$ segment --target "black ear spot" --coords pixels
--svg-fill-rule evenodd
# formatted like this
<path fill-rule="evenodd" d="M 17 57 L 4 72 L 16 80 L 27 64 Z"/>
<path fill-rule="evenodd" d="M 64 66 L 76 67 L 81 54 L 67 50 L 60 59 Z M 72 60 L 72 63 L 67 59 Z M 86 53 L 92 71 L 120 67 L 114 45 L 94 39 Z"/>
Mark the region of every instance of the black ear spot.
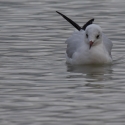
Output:
<path fill-rule="evenodd" d="M 97 35 L 96 37 L 98 40 L 99 36 L 99 35 Z"/>
<path fill-rule="evenodd" d="M 87 39 L 88 38 L 88 34 L 86 34 Z"/>

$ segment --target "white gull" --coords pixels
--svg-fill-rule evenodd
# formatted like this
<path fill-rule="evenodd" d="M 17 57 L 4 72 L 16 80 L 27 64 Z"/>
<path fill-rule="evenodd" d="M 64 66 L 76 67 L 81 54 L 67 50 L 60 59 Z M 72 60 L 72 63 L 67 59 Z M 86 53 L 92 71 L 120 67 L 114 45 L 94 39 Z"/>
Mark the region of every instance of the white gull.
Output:
<path fill-rule="evenodd" d="M 111 41 L 106 37 L 102 31 L 101 27 L 95 24 L 89 23 L 87 21 L 86 25 L 87 23 L 86 27 L 85 24 L 83 27 L 85 28 L 80 28 L 78 24 L 74 24 L 78 26 L 77 27 L 73 24 L 69 21 L 66 18 L 70 19 L 69 18 L 65 16 L 59 12 L 56 13 L 60 13 L 58 14 L 63 15 L 63 17 L 75 27 L 80 31 L 76 31 L 67 39 L 66 44 L 67 44 L 66 55 L 66 62 L 73 65 L 90 64 L 111 64 L 112 62 L 111 50 L 113 45 Z M 74 20 L 73 23 L 75 23 Z"/>

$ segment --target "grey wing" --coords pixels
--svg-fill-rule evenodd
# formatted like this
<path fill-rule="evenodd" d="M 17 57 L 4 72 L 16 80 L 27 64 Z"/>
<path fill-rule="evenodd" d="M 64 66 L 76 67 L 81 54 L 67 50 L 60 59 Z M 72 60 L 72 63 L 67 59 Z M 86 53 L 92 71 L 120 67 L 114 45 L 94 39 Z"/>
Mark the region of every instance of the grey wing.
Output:
<path fill-rule="evenodd" d="M 111 56 L 111 50 L 113 45 L 110 39 L 109 40 L 105 34 L 102 35 L 103 41 L 103 42 L 110 56 Z"/>
<path fill-rule="evenodd" d="M 77 48 L 81 47 L 80 46 L 83 42 L 84 32 L 86 31 L 81 30 L 79 31 L 75 31 L 72 36 L 67 39 L 66 41 L 67 47 L 66 52 L 68 57 L 71 58 L 72 58 L 73 54 L 76 52 Z"/>

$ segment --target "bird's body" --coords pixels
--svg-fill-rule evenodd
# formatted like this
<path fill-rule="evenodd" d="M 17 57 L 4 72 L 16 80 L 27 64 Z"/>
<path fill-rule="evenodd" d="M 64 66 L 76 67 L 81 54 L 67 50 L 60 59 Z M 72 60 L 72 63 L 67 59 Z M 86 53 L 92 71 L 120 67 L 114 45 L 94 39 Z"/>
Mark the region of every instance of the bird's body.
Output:
<path fill-rule="evenodd" d="M 80 31 L 75 31 L 66 41 L 67 46 L 66 53 L 66 62 L 71 64 L 74 65 L 91 64 L 111 64 L 112 62 L 111 50 L 113 45 L 111 41 L 106 37 L 102 31 L 101 27 L 95 24 L 92 24 L 92 20 L 90 21 L 88 21 L 83 27 L 85 26 L 84 30 L 82 27 L 80 30 L 80 26 L 77 24 L 75 24 L 75 28 L 76 28 Z M 72 24 L 72 20 L 69 21 L 69 18 L 68 20 L 64 17 L 68 22 L 70 22 L 74 27 L 74 20 Z M 64 15 L 59 13 L 61 15 L 65 16 Z M 94 22 L 94 19 L 93 20 Z"/>
<path fill-rule="evenodd" d="M 111 42 L 106 36 L 102 35 L 102 42 L 98 43 L 100 44 L 94 45 L 92 46 L 90 50 L 89 44 L 85 42 L 85 31 L 83 30 L 79 30 L 81 31 L 75 31 L 72 35 L 72 36 L 68 38 L 66 42 L 67 46 L 66 55 L 66 62 L 74 65 L 89 64 L 107 64 L 112 62 L 111 52 L 112 44 Z M 104 41 L 105 40 L 107 41 Z"/>

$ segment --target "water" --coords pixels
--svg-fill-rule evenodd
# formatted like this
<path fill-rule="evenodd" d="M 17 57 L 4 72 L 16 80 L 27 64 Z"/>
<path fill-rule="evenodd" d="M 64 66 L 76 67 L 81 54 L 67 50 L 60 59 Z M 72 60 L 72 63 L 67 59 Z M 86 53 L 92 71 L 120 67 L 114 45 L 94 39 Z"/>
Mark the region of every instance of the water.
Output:
<path fill-rule="evenodd" d="M 73 1 L 67 0 L 25 0 L 1 0 L 0 3 L 0 124 L 3 125 L 73 125 L 125 125 L 125 63 L 124 59 L 125 51 L 125 11 L 125 4 L 124 0 L 103 0 L 105 1 L 97 0 L 71 0 Z M 74 20 L 82 26 L 87 21 L 93 17 L 95 18 L 95 23 L 100 25 L 107 36 L 112 40 L 114 45 L 112 51 L 113 59 L 115 60 L 113 65 L 107 66 L 90 66 L 74 67 L 65 65 L 65 48 L 66 50 L 65 40 L 71 35 L 74 28 L 55 12 L 57 10 L 65 14 Z"/>

